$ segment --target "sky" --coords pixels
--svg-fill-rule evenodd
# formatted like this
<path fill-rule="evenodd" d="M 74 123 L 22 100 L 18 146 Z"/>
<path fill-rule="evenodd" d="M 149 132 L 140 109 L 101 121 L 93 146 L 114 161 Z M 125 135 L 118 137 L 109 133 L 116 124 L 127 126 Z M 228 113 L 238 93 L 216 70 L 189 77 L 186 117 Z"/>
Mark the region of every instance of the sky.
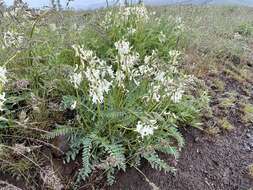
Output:
<path fill-rule="evenodd" d="M 106 6 L 106 0 L 75 0 L 70 3 L 70 7 L 72 7 L 76 9 L 90 9 L 99 8 L 103 6 Z M 23 1 L 28 3 L 31 7 L 39 8 L 50 5 L 51 0 L 23 0 Z M 145 4 L 164 4 L 180 2 L 186 1 L 184 0 L 144 0 Z M 5 1 L 7 5 L 11 5 L 13 2 L 13 0 L 3 0 Z M 60 0 L 63 7 L 67 6 L 66 5 L 67 0 Z M 107 1 L 112 3 L 116 1 L 117 0 L 109 0 Z M 128 0 L 131 2 L 136 2 L 139 0 Z M 123 2 L 125 1 L 123 0 L 119 0 Z"/>
<path fill-rule="evenodd" d="M 106 5 L 106 0 L 75 0 L 70 3 L 70 7 L 77 9 L 88 9 L 101 8 L 101 7 Z M 205 2 L 207 0 L 144 0 L 145 4 L 166 4 L 180 2 L 191 2 L 196 3 L 196 4 Z M 215 3 L 213 4 L 218 4 L 222 3 L 229 4 L 237 4 L 249 6 L 253 6 L 253 0 L 214 0 L 210 1 Z M 40 8 L 44 6 L 49 6 L 50 4 L 50 0 L 23 0 L 23 1 L 28 3 L 31 7 L 38 8 Z M 7 5 L 11 5 L 13 2 L 13 0 L 3 0 L 5 1 Z M 66 5 L 67 0 L 60 0 L 63 7 L 67 6 Z M 107 0 L 110 2 L 114 2 L 117 0 Z M 133 2 L 138 0 L 132 0 Z M 120 1 L 125 1 L 123 0 L 122 0 Z"/>
<path fill-rule="evenodd" d="M 91 8 L 103 5 L 104 3 L 105 5 L 105 0 L 76 0 L 70 3 L 70 7 L 73 7 L 77 9 L 86 8 Z M 32 7 L 39 8 L 41 7 L 50 5 L 51 0 L 24 0 L 24 2 L 26 2 Z M 7 5 L 11 5 L 13 2 L 13 0 L 5 0 L 5 1 Z M 65 7 L 67 2 L 67 0 L 61 0 L 61 3 L 63 7 Z"/>

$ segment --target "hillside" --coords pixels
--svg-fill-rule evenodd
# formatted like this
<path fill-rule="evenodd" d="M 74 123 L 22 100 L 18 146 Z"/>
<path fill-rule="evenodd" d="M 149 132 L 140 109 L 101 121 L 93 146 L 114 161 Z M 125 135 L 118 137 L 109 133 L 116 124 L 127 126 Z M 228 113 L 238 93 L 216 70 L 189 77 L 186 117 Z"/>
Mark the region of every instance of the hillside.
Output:
<path fill-rule="evenodd" d="M 210 5 L 208 4 L 217 5 L 238 5 L 249 6 L 253 6 L 253 1 L 251 0 L 147 0 L 144 2 L 151 4 L 157 5 L 158 4 L 162 5 L 171 4 L 188 4 L 205 5 Z"/>

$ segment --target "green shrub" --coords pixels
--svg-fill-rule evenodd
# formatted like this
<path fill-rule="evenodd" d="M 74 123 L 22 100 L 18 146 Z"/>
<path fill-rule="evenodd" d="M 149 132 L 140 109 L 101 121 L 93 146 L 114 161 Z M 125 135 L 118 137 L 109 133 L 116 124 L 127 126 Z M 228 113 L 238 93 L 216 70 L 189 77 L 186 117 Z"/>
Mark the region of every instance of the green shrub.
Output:
<path fill-rule="evenodd" d="M 247 24 L 249 23 L 246 23 L 242 24 L 237 28 L 236 33 L 237 31 L 240 35 L 244 36 L 248 37 L 246 36 L 251 36 L 253 33 L 253 25 Z"/>
<path fill-rule="evenodd" d="M 66 163 L 76 159 L 81 154 L 82 162 L 77 181 L 85 180 L 96 170 L 102 171 L 105 175 L 109 184 L 114 182 L 117 171 L 124 170 L 128 167 L 138 167 L 143 159 L 147 160 L 154 169 L 172 172 L 176 170 L 158 156 L 160 152 L 173 156 L 177 161 L 179 152 L 185 143 L 179 128 L 185 126 L 200 127 L 199 119 L 202 109 L 208 105 L 208 99 L 200 81 L 193 76 L 187 75 L 181 70 L 183 54 L 180 50 L 180 42 L 184 43 L 184 25 L 179 17 L 158 18 L 148 12 L 144 5 L 135 6 L 107 9 L 96 14 L 91 14 L 90 19 L 83 28 L 75 30 L 67 28 L 72 22 L 58 28 L 54 23 L 45 23 L 46 19 L 43 19 L 47 13 L 42 11 L 41 15 L 30 20 L 26 18 L 17 23 L 11 22 L 8 26 L 9 17 L 4 17 L 7 24 L 1 26 L 3 37 L 0 42 L 3 49 L 0 54 L 6 57 L 11 55 L 0 69 L 0 108 L 3 112 L 4 129 L 14 127 L 17 132 L 30 138 L 39 135 L 25 130 L 29 130 L 46 133 L 45 129 L 51 129 L 53 123 L 57 123 L 56 128 L 46 137 L 50 139 L 63 135 L 67 137 L 70 149 L 66 154 Z M 9 87 L 5 89 L 4 84 L 20 78 L 25 82 L 27 88 L 13 89 Z M 59 124 L 57 119 L 53 117 L 52 109 L 62 113 L 70 113 L 68 118 L 62 117 Z M 8 82 L 6 76 L 7 70 L 11 70 L 8 74 Z M 60 96 L 62 104 L 58 105 Z"/>
<path fill-rule="evenodd" d="M 87 28 L 82 32 L 82 39 L 79 44 L 72 45 L 76 55 L 80 60 L 80 64 L 76 64 L 68 78 L 64 81 L 70 89 L 64 90 L 62 108 L 76 111 L 76 116 L 73 124 L 57 128 L 47 137 L 52 138 L 59 135 L 69 136 L 70 150 L 66 155 L 66 161 L 75 160 L 78 154 L 82 151 L 82 167 L 79 172 L 78 181 L 87 179 L 94 170 L 103 170 L 106 174 L 109 185 L 114 182 L 114 174 L 119 170 L 126 170 L 127 166 L 139 166 L 141 159 L 146 159 L 153 168 L 167 172 L 176 170 L 159 157 L 159 152 L 172 155 L 177 159 L 179 150 L 184 146 L 184 140 L 178 127 L 189 125 L 199 127 L 198 118 L 202 109 L 207 105 L 208 99 L 200 87 L 200 82 L 195 77 L 186 75 L 180 70 L 180 66 L 182 53 L 177 48 L 178 42 L 181 38 L 183 25 L 179 19 L 164 20 L 156 18 L 148 12 L 144 6 L 135 6 L 131 7 L 123 7 L 105 11 L 104 19 L 96 18 L 99 25 Z"/>

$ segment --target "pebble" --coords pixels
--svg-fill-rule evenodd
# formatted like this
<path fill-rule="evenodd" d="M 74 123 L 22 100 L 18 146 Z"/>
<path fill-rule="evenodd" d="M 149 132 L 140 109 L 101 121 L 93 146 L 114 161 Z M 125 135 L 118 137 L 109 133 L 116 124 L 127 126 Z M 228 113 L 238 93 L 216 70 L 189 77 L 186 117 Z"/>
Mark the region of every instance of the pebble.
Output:
<path fill-rule="evenodd" d="M 253 136 L 249 133 L 247 133 L 246 136 L 247 138 L 251 138 Z"/>
<path fill-rule="evenodd" d="M 244 149 L 247 151 L 251 151 L 251 150 L 250 146 L 246 145 L 244 145 Z"/>

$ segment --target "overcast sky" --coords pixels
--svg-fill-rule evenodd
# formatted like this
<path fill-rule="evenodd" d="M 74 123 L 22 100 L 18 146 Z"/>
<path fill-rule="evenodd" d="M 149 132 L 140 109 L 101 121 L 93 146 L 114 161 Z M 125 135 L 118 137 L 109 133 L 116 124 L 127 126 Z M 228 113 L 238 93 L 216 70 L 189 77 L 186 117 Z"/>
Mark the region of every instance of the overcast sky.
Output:
<path fill-rule="evenodd" d="M 71 8 L 72 7 L 77 8 L 90 8 L 100 6 L 105 3 L 105 0 L 76 0 L 70 3 Z M 36 7 L 36 8 L 50 5 L 50 0 L 24 0 L 24 2 L 26 2 L 32 7 Z M 13 2 L 13 0 L 5 0 L 5 1 L 7 5 L 11 5 Z M 65 0 L 61 0 L 61 3 L 64 8 L 65 6 L 67 1 Z"/>
<path fill-rule="evenodd" d="M 253 0 L 211 0 L 213 1 L 207 0 L 144 0 L 145 4 L 163 4 L 189 2 L 195 3 L 197 4 L 205 2 L 211 2 L 214 4 L 235 4 L 240 5 L 253 6 Z M 106 5 L 106 0 L 75 0 L 70 3 L 70 7 L 72 7 L 76 9 L 90 9 L 99 8 Z M 50 0 L 24 0 L 24 2 L 26 2 L 32 7 L 39 8 L 41 7 L 50 5 Z M 13 2 L 13 0 L 3 0 L 8 4 L 6 5 L 11 5 Z M 60 0 L 63 7 L 67 6 L 66 5 L 66 1 L 68 0 Z M 117 0 L 107 0 L 110 2 L 114 2 Z M 139 1 L 137 0 L 129 0 L 133 2 Z M 120 0 L 123 1 L 125 0 Z"/>
<path fill-rule="evenodd" d="M 106 0 L 75 0 L 70 3 L 70 7 L 72 7 L 78 9 L 83 9 L 96 8 L 107 5 L 106 4 Z M 23 0 L 23 1 L 28 3 L 31 7 L 39 8 L 41 7 L 50 5 L 51 0 Z M 167 4 L 168 2 L 173 3 L 182 1 L 184 0 L 145 0 L 145 4 Z M 7 5 L 11 5 L 13 2 L 13 0 L 3 0 L 5 1 Z M 60 0 L 63 7 L 67 6 L 66 5 L 67 0 Z M 107 0 L 111 3 L 117 1 L 115 0 Z M 133 2 L 137 2 L 139 0 L 130 0 Z M 120 0 L 123 1 L 124 3 L 124 0 Z"/>

